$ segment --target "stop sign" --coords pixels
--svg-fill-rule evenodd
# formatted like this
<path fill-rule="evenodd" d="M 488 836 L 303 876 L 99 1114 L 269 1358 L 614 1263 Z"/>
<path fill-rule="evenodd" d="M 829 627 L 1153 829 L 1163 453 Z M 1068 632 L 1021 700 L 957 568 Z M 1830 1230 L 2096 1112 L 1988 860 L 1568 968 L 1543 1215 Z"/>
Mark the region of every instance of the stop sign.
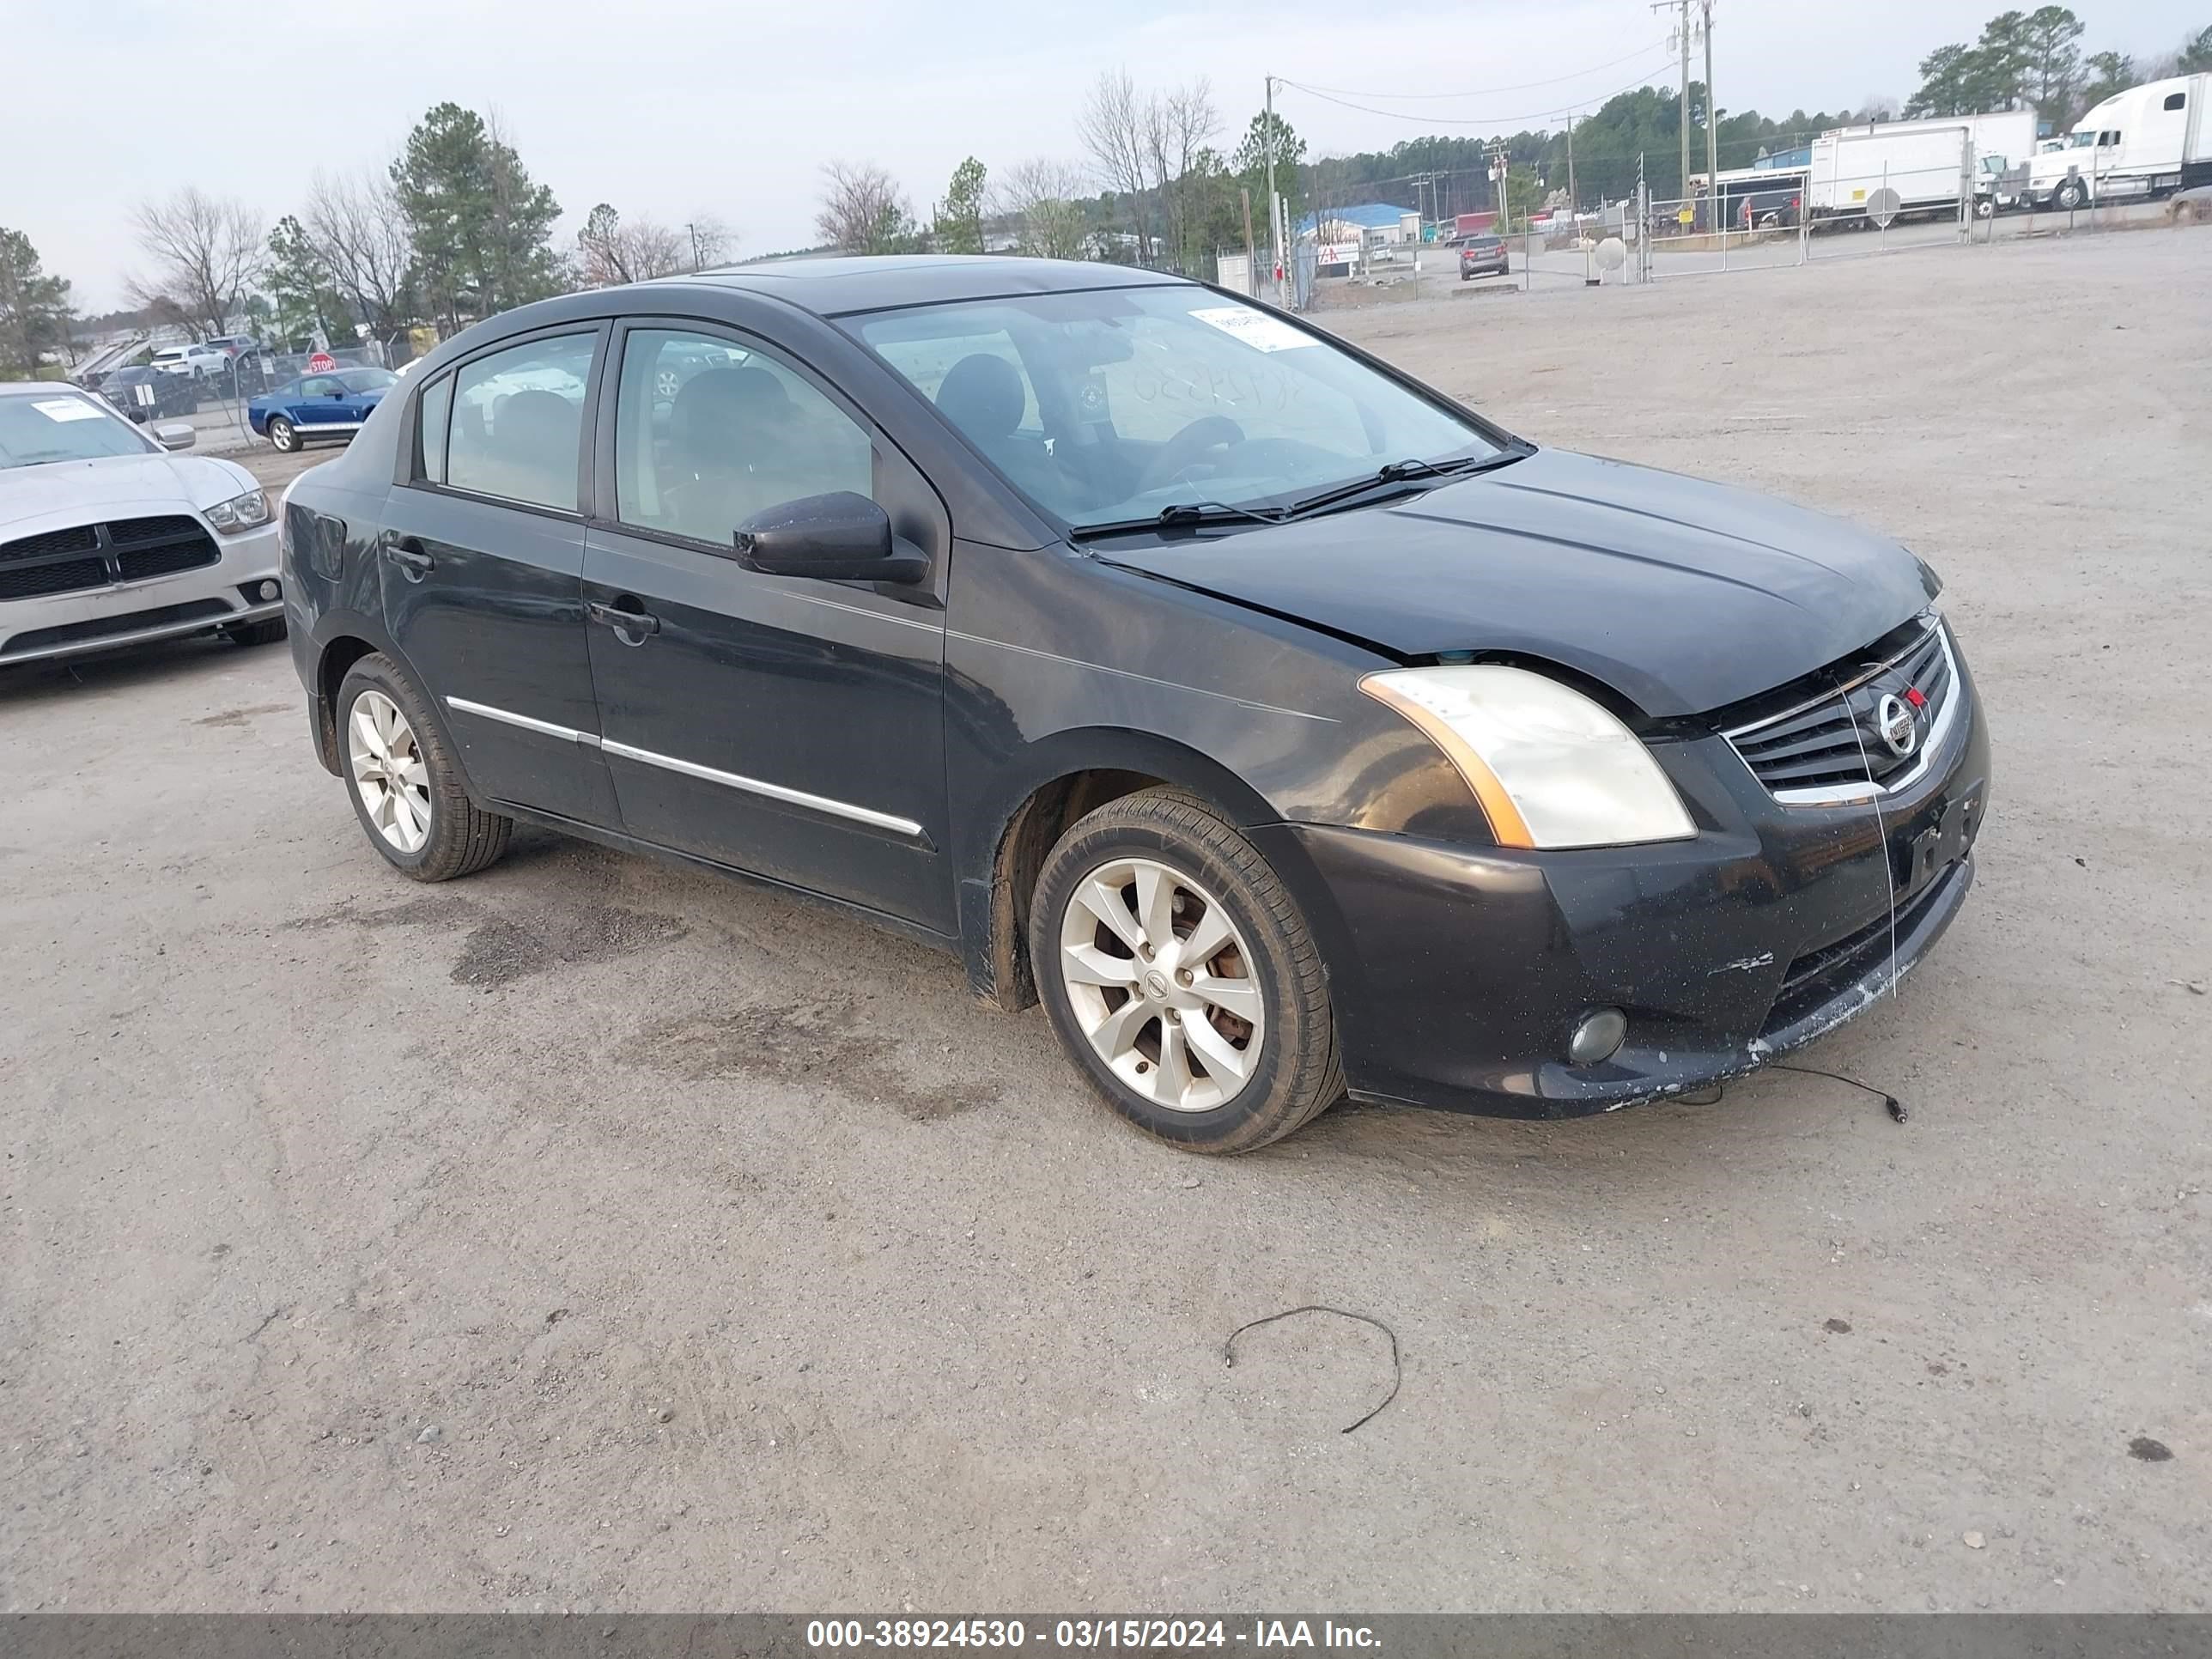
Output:
<path fill-rule="evenodd" d="M 334 371 L 338 366 L 334 357 L 327 352 L 318 351 L 310 356 L 306 365 L 307 371 L 313 373 L 326 373 Z"/>

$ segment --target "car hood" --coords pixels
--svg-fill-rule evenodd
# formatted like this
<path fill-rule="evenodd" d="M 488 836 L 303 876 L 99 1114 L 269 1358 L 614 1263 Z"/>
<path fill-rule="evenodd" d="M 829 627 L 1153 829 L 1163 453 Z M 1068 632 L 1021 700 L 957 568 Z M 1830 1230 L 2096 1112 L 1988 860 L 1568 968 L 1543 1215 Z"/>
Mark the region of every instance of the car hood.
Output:
<path fill-rule="evenodd" d="M 252 475 L 234 463 L 215 458 L 149 453 L 0 469 L 0 540 L 107 518 L 203 509 L 254 488 Z"/>
<path fill-rule="evenodd" d="M 1569 452 L 1548 450 L 1390 505 L 1205 538 L 1118 538 L 1093 548 L 1100 559 L 1351 637 L 1403 659 L 1465 652 L 1542 659 L 1603 682 L 1652 717 L 1674 717 L 1716 709 L 1784 684 L 1867 645 L 1928 605 L 1933 577 L 1899 544 L 1843 521 L 1749 491 Z"/>

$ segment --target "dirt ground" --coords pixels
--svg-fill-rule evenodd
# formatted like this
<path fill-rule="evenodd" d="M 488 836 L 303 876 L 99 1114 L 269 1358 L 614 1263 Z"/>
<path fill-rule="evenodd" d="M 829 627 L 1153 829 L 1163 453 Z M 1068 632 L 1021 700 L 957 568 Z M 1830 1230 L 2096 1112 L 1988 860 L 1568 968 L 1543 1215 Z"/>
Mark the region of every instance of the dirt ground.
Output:
<path fill-rule="evenodd" d="M 313 759 L 288 654 L 199 643 L 0 679 L 0 1608 L 35 1609 L 714 1608 L 833 1609 L 2206 1609 L 2212 1545 L 2212 872 L 2207 860 L 2207 526 L 2212 526 L 2212 228 L 1367 313 L 1345 328 L 1529 436 L 1773 489 L 1893 532 L 1939 567 L 1996 728 L 1996 785 L 1974 899 L 1905 994 L 1800 1056 L 1901 1094 L 1911 1121 L 1822 1079 L 1766 1073 L 1710 1105 L 1667 1104 L 1554 1127 L 1349 1109 L 1261 1156 L 1206 1163 L 1150 1146 L 1091 1105 L 1036 1012 L 1008 1019 L 973 1009 L 952 960 L 746 888 L 537 836 L 480 878 L 422 890 L 388 872 Z M 1295 1319 L 1221 1346 L 1242 1322 L 1317 1301 L 1387 1321 L 1404 1354 L 1396 1402 L 1346 1437 L 1391 1382 L 1385 1339 L 1345 1321 Z"/>

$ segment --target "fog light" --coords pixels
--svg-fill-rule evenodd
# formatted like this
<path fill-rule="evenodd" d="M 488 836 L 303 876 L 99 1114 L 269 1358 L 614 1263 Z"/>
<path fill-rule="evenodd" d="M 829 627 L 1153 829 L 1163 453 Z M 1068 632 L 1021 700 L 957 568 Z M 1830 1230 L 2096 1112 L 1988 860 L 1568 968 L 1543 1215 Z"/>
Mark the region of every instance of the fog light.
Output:
<path fill-rule="evenodd" d="M 281 591 L 277 581 L 271 580 L 260 582 L 256 588 L 257 598 L 264 602 L 273 602 L 279 598 Z"/>
<path fill-rule="evenodd" d="M 1624 1012 L 1613 1007 L 1589 1011 L 1577 1023 L 1568 1047 L 1568 1057 L 1573 1064 L 1586 1066 L 1603 1061 L 1615 1053 L 1625 1040 L 1628 1024 Z"/>

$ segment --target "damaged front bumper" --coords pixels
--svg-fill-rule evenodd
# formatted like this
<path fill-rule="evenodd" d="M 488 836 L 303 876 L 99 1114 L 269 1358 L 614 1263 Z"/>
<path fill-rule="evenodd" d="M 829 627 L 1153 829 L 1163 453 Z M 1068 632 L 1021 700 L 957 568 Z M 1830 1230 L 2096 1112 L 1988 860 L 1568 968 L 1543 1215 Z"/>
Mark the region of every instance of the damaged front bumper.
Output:
<path fill-rule="evenodd" d="M 1777 804 L 1720 738 L 1654 746 L 1701 829 L 1692 841 L 1552 854 L 1492 849 L 1337 827 L 1285 823 L 1258 831 L 1263 849 L 1297 890 L 1324 950 L 1347 1084 L 1355 1097 L 1510 1116 L 1576 1116 L 1690 1091 L 1747 1072 L 1875 1006 L 1924 956 L 1959 913 L 1974 876 L 1972 847 L 1988 807 L 1989 750 L 1981 709 L 1967 679 L 1964 714 L 1914 786 L 1874 805 L 1785 807 Z M 1577 1020 L 1604 1007 L 1625 1012 L 1629 1033 L 1615 1054 L 1593 1065 L 1571 1064 L 1566 1050 Z"/>

